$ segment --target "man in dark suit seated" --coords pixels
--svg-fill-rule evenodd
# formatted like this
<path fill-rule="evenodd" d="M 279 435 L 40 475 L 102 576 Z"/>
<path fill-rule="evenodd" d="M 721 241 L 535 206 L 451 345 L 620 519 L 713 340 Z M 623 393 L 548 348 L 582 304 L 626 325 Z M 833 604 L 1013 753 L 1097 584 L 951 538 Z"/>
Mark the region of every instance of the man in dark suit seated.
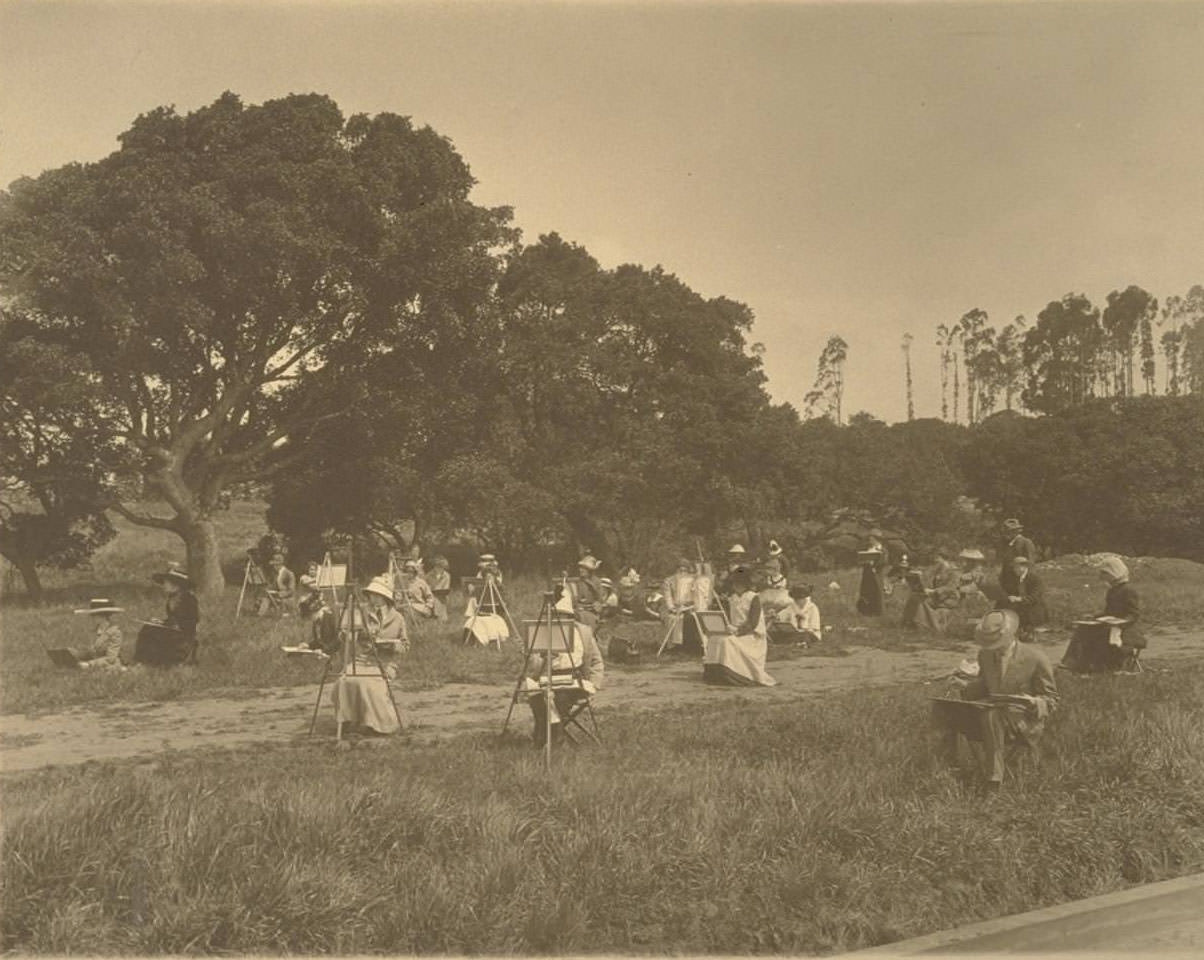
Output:
<path fill-rule="evenodd" d="M 1000 582 L 1002 596 L 997 605 L 997 609 L 1013 610 L 1019 617 L 1019 640 L 1026 642 L 1032 641 L 1034 629 L 1045 624 L 1048 618 L 1044 586 L 1042 582 L 1030 568 L 1030 562 L 1027 557 L 1020 555 L 1013 558 L 1001 575 Z"/>
<path fill-rule="evenodd" d="M 1058 704 L 1058 693 L 1051 665 L 1041 649 L 1018 643 L 1019 618 L 1012 610 L 988 612 L 976 629 L 975 638 L 979 645 L 977 678 L 967 682 L 955 681 L 962 703 L 952 699 L 934 700 L 934 718 L 945 728 L 947 752 L 956 760 L 958 735 L 981 744 L 987 791 L 997 790 L 1003 778 L 1005 748 L 1012 743 L 1034 744 L 1043 732 L 1046 718 Z"/>

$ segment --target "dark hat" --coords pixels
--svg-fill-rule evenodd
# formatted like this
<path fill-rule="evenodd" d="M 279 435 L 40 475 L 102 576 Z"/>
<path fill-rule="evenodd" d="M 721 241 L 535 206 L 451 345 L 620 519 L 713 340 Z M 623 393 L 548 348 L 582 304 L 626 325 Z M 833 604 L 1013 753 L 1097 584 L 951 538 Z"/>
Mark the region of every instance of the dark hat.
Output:
<path fill-rule="evenodd" d="M 123 608 L 114 605 L 112 601 L 106 598 L 94 598 L 90 600 L 88 608 L 75 610 L 74 613 L 79 614 L 107 614 L 123 612 Z"/>
<path fill-rule="evenodd" d="M 156 583 L 163 584 L 170 581 L 182 586 L 192 587 L 192 579 L 177 564 L 171 564 L 167 571 L 159 573 L 153 574 L 151 578 Z"/>

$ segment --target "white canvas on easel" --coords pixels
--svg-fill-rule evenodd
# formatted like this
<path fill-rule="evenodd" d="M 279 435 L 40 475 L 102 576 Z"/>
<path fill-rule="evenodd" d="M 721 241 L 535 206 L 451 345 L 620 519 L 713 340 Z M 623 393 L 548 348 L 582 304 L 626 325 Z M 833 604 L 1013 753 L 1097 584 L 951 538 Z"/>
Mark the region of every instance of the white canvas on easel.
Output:
<path fill-rule="evenodd" d="M 341 601 L 338 589 L 345 588 L 347 577 L 347 564 L 333 564 L 329 551 L 325 556 L 322 564 L 319 568 L 315 586 L 320 591 L 330 589 L 333 602 L 338 605 Z"/>

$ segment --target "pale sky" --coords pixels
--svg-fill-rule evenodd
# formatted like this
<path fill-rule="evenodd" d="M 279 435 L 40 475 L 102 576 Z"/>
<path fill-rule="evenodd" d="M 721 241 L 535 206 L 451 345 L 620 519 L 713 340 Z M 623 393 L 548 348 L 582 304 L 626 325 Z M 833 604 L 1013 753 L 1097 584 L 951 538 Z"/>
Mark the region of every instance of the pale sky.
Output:
<path fill-rule="evenodd" d="M 1108 292 L 1137 282 L 1162 299 L 1204 279 L 1204 3 L 847 4 L 452 2 L 69 2 L 0 0 L 0 185 L 54 166 L 104 157 L 137 114 L 167 103 L 186 113 L 231 90 L 253 103 L 299 91 L 329 93 L 346 113 L 396 111 L 449 137 L 473 169 L 478 203 L 512 205 L 528 243 L 553 230 L 585 247 L 606 266 L 659 263 L 700 293 L 745 301 L 758 316 L 751 339 L 764 343 L 770 393 L 801 408 L 823 342 L 837 332 L 850 343 L 845 406 L 894 420 L 906 415 L 900 337 L 912 332 L 917 417 L 940 413 L 935 326 L 981 306 L 997 326 L 1074 290 L 1102 305 Z"/>

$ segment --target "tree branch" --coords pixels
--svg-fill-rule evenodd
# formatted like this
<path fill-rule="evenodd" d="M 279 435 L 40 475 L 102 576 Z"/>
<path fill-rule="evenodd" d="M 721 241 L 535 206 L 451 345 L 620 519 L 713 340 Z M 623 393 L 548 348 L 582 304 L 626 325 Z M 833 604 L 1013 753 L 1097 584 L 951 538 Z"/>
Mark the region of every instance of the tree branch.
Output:
<path fill-rule="evenodd" d="M 130 510 L 117 501 L 113 501 L 105 505 L 107 509 L 111 509 L 130 522 L 141 526 L 170 531 L 177 532 L 176 519 L 155 517 L 138 514 Z"/>

